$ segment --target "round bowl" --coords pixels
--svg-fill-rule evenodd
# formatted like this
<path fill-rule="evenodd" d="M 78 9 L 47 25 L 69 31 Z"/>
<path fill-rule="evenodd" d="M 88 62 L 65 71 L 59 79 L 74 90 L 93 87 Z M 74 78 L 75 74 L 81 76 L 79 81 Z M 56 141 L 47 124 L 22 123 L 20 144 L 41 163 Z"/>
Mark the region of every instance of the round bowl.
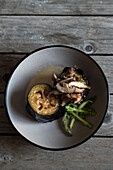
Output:
<path fill-rule="evenodd" d="M 96 62 L 88 55 L 74 48 L 66 46 L 55 45 L 51 46 L 44 47 L 34 51 L 24 58 L 22 60 L 16 67 L 11 76 L 7 85 L 6 90 L 6 96 L 5 98 L 7 111 L 9 116 L 10 120 L 17 131 L 26 139 L 37 146 L 47 149 L 54 150 L 62 150 L 71 148 L 77 146 L 81 144 L 87 140 L 98 130 L 102 123 L 104 119 L 108 107 L 109 93 L 108 88 L 108 84 L 104 74 L 102 70 Z M 93 128 L 90 129 L 82 124 L 77 120 L 75 124 L 73 130 L 73 136 L 70 136 L 65 133 L 62 123 L 62 118 L 51 122 L 45 123 L 39 123 L 35 120 L 27 113 L 25 101 L 26 89 L 29 83 L 38 70 L 45 68 L 49 63 L 49 65 L 66 67 L 77 65 L 77 67 L 83 70 L 86 76 L 90 83 L 91 89 L 86 99 L 96 96 L 97 98 L 93 106 L 96 112 L 96 116 L 91 116 L 86 119 L 93 124 Z"/>

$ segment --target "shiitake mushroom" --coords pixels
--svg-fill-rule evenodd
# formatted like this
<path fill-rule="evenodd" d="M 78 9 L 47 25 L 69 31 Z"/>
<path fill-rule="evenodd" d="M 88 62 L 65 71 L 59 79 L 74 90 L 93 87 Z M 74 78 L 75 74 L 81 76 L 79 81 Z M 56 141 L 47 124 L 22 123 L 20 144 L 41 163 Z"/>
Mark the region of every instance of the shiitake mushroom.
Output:
<path fill-rule="evenodd" d="M 60 107 L 60 98 L 52 93 L 52 95 L 50 95 L 48 94 L 52 91 L 52 87 L 48 84 L 38 84 L 32 88 L 29 93 L 27 99 L 27 104 L 26 108 L 29 113 L 37 120 L 40 122 L 49 122 L 59 118 L 61 115 L 61 110 L 59 109 Z"/>
<path fill-rule="evenodd" d="M 68 73 L 69 69 L 73 69 L 72 68 L 76 71 L 76 74 L 77 72 L 76 77 L 78 76 L 78 81 L 83 82 L 84 82 L 89 86 L 90 85 L 88 80 L 87 79 L 86 75 L 84 74 L 83 70 L 77 67 L 76 68 L 76 64 L 74 67 L 65 67 L 62 71 L 57 77 L 59 78 L 57 79 L 61 79 L 68 74 L 70 73 Z M 82 98 L 88 97 L 87 96 L 89 92 L 89 90 L 90 89 L 86 88 L 83 93 L 82 96 Z M 55 82 L 54 85 L 55 87 Z"/>
<path fill-rule="evenodd" d="M 77 68 L 76 65 L 72 67 L 65 67 L 59 75 L 53 74 L 52 81 L 53 79 L 53 87 L 58 90 L 58 91 L 63 94 L 61 94 L 61 105 L 63 106 L 70 102 L 75 103 L 80 103 L 84 98 L 85 97 L 87 96 L 90 88 L 89 83 L 84 73 L 81 69 Z"/>

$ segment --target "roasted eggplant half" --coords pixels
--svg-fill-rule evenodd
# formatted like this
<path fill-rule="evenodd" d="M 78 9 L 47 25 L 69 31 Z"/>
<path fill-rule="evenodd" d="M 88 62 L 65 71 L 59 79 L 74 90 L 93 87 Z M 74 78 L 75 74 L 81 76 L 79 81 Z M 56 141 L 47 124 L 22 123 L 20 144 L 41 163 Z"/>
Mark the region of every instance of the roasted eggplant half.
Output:
<path fill-rule="evenodd" d="M 66 105 L 68 102 L 79 103 L 83 100 L 84 97 L 86 97 L 91 87 L 90 88 L 89 83 L 87 79 L 82 70 L 76 67 L 76 65 L 73 67 L 65 67 L 61 73 L 61 74 L 58 75 L 54 74 L 53 73 L 52 79 L 54 83 L 53 84 L 54 88 L 58 90 L 61 94 L 62 92 L 61 98 L 62 102 L 61 103 L 62 106 Z"/>
<path fill-rule="evenodd" d="M 58 96 L 54 95 L 54 93 L 49 93 L 52 91 L 52 87 L 50 85 L 46 84 L 39 84 L 35 86 L 30 90 L 30 91 L 28 95 L 27 102 L 27 106 L 26 108 L 29 113 L 37 120 L 40 122 L 49 122 L 59 118 L 60 114 L 59 109 L 60 104 L 60 100 Z"/>

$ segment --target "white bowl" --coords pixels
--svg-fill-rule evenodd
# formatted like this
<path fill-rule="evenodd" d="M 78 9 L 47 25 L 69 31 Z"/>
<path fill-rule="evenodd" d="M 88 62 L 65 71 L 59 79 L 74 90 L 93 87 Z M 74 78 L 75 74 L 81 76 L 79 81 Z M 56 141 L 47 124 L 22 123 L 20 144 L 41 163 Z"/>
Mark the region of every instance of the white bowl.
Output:
<path fill-rule="evenodd" d="M 30 54 L 23 59 L 18 65 L 12 74 L 8 83 L 6 90 L 6 106 L 8 113 L 10 119 L 13 125 L 20 134 L 26 139 L 36 145 L 46 149 L 59 150 L 71 148 L 77 146 L 81 144 L 87 140 L 98 130 L 102 123 L 106 113 L 107 112 L 109 95 L 107 81 L 103 72 L 99 66 L 94 60 L 84 53 L 78 50 L 71 47 L 63 46 L 55 45 L 57 46 L 51 46 L 42 48 L 35 51 Z M 73 130 L 73 137 L 67 136 L 62 127 L 62 118 L 48 123 L 39 123 L 35 120 L 28 114 L 26 110 L 25 99 L 25 95 L 26 89 L 29 83 L 37 71 L 44 68 L 48 64 L 66 67 L 71 66 L 78 65 L 76 66 L 83 70 L 90 83 L 91 89 L 89 93 L 87 98 L 94 97 L 92 96 L 97 96 L 97 100 L 93 105 L 93 107 L 96 111 L 96 116 L 91 116 L 86 119 L 93 124 L 93 128 L 90 129 L 82 124 L 77 120 L 75 124 Z"/>

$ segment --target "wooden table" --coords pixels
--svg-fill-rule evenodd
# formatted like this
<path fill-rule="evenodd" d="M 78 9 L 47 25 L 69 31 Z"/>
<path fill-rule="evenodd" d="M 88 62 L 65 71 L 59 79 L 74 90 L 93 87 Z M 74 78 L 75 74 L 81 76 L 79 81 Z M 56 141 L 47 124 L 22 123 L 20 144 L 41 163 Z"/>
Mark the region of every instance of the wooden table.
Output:
<path fill-rule="evenodd" d="M 39 0 L 0 0 L 0 170 L 21 170 L 25 169 L 48 170 L 56 170 L 58 169 L 63 170 L 92 169 L 113 170 L 113 0 L 94 0 L 96 1 L 90 0 Z M 106 76 L 108 81 L 110 94 L 110 100 L 109 109 L 105 119 L 101 127 L 93 137 L 82 145 L 70 150 L 56 152 L 44 150 L 34 146 L 26 141 L 14 130 L 9 121 L 4 106 L 4 94 L 6 83 L 11 72 L 20 59 L 33 50 L 46 45 L 52 45 L 57 44 L 67 45 L 78 48 L 88 54 L 100 65 Z"/>

